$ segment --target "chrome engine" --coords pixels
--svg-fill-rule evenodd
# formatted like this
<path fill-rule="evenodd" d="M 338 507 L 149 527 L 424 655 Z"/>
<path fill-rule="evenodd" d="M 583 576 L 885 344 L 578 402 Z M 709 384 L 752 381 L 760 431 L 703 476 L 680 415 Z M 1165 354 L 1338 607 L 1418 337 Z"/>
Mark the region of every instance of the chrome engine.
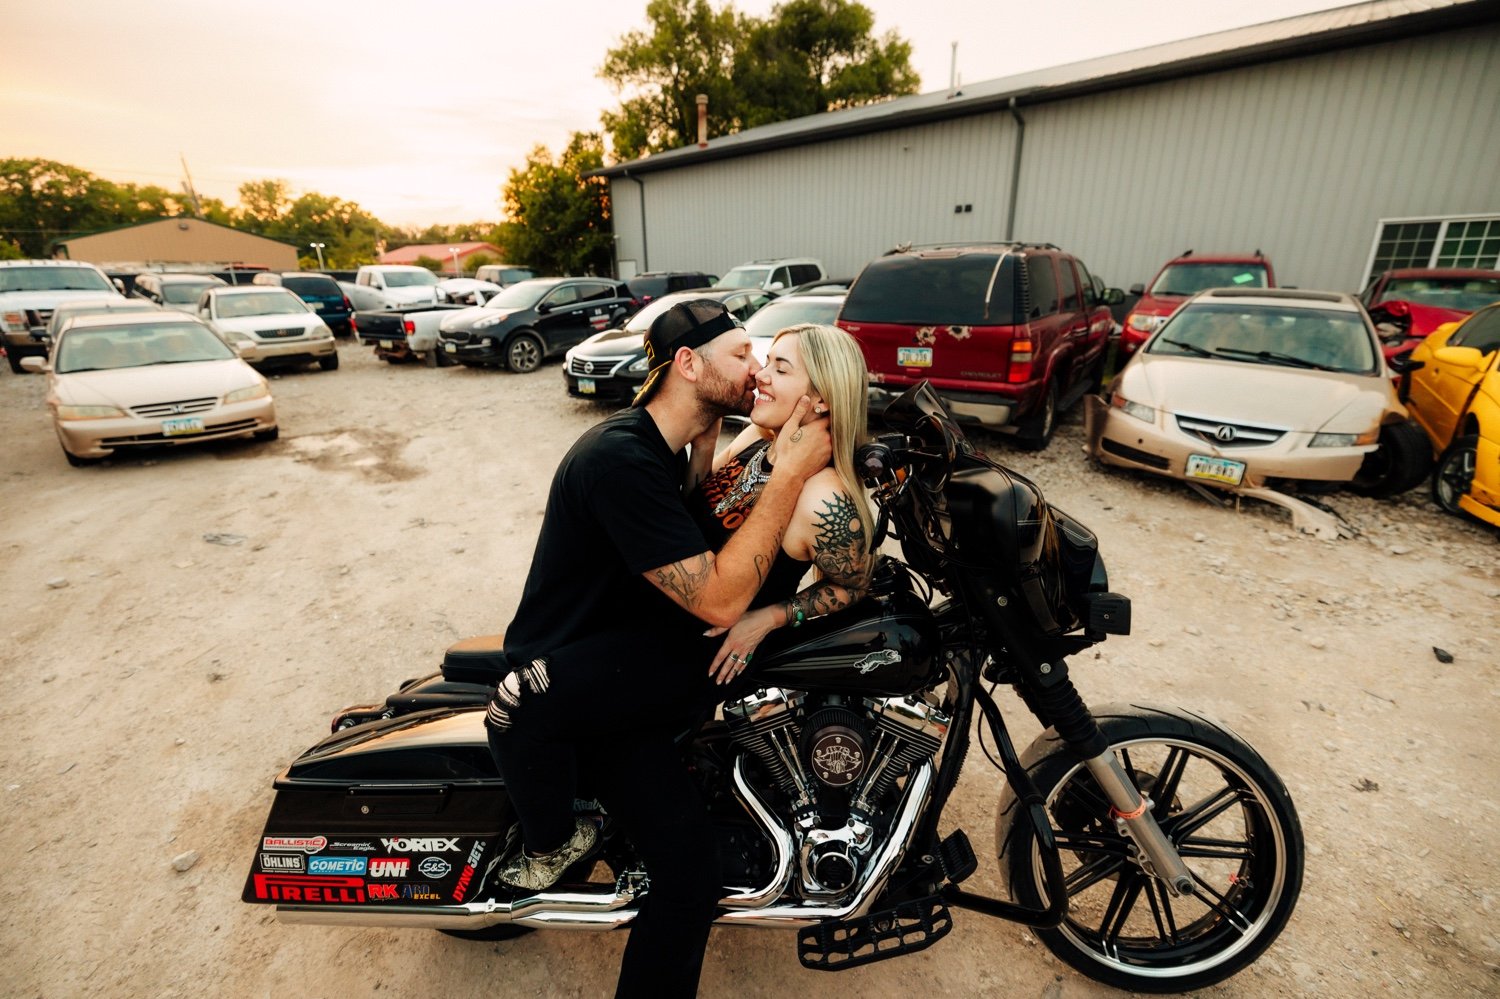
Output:
<path fill-rule="evenodd" d="M 842 697 L 768 688 L 724 706 L 724 716 L 736 743 L 757 757 L 766 776 L 786 798 L 788 814 L 780 815 L 795 848 L 800 896 L 809 900 L 838 898 L 864 878 L 871 858 L 890 831 L 890 817 L 884 813 L 895 781 L 932 758 L 944 743 L 950 721 L 931 694 L 880 698 Z"/>

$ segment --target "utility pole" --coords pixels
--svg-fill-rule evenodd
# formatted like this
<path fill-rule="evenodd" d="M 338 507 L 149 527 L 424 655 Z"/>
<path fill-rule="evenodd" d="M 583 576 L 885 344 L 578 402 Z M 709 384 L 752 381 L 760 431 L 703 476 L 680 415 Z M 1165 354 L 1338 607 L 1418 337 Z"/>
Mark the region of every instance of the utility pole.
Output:
<path fill-rule="evenodd" d="M 193 184 L 188 166 L 185 159 L 185 155 L 181 151 L 179 155 L 185 178 L 183 185 L 185 190 L 192 205 L 194 217 L 202 218 L 203 214 L 200 203 Z"/>

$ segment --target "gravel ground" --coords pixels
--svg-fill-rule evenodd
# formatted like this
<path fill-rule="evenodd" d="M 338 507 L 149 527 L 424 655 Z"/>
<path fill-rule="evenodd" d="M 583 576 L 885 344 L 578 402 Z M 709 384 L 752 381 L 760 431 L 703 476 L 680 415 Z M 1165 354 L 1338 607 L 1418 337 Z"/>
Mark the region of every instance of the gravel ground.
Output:
<path fill-rule="evenodd" d="M 566 447 L 605 410 L 565 397 L 555 363 L 532 375 L 387 366 L 346 343 L 339 372 L 293 372 L 273 381 L 283 432 L 277 444 L 223 443 L 73 470 L 63 460 L 44 414 L 42 377 L 0 375 L 0 605 L 4 613 L 0 849 L 12 872 L 0 885 L 0 944 L 10 956 L 5 995 L 272 996 L 609 994 L 624 936 L 542 932 L 504 943 L 470 943 L 426 931 L 285 926 L 238 899 L 279 768 L 321 735 L 340 706 L 382 696 L 400 679 L 430 670 L 452 640 L 503 628 L 519 595 L 553 468 Z M 1135 632 L 1076 659 L 1074 678 L 1087 700 L 1176 703 L 1222 719 L 1258 748 L 1283 776 L 1300 810 L 1309 850 L 1302 902 L 1281 940 L 1256 964 L 1206 996 L 1468 995 L 1499 992 L 1495 707 L 1500 704 L 1500 544 L 1495 533 L 1442 515 L 1419 490 L 1391 503 L 1338 494 L 1325 497 L 1359 532 L 1352 540 L 1320 541 L 1295 533 L 1284 510 L 1259 504 L 1219 510 L 1175 484 L 1093 468 L 1082 458 L 1076 413 L 1044 454 L 1025 454 L 987 437 L 981 442 L 1042 485 L 1050 499 L 1099 533 L 1114 588 L 1134 598 Z M 1059 964 L 1025 928 L 959 910 L 951 936 L 923 953 L 829 976 L 799 968 L 791 932 L 715 929 L 703 978 L 702 996 L 943 995 L 1098 996 L 1116 994 Z M 945 820 L 970 832 L 982 867 L 968 887 L 994 887 L 993 813 L 1000 780 L 975 752 Z M 1019 745 L 1038 728 L 1013 701 L 1003 701 Z"/>

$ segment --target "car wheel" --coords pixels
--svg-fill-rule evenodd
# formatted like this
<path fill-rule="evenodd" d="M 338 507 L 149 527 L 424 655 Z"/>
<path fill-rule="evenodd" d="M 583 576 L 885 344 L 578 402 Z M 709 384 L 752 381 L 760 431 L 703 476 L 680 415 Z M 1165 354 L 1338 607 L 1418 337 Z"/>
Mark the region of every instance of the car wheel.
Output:
<path fill-rule="evenodd" d="M 517 333 L 506 343 L 505 354 L 507 366 L 514 373 L 528 373 L 540 367 L 543 355 L 543 347 L 541 342 L 535 335 L 527 333 Z"/>
<path fill-rule="evenodd" d="M 339 355 L 335 352 L 318 358 L 317 362 L 320 369 L 326 371 L 338 370 L 339 364 Z"/>
<path fill-rule="evenodd" d="M 1376 450 L 1367 455 L 1358 472 L 1348 485 L 1349 491 L 1376 498 L 1388 498 L 1410 490 L 1426 478 L 1432 467 L 1431 449 L 1425 432 L 1410 420 L 1382 427 Z"/>
<path fill-rule="evenodd" d="M 268 429 L 254 432 L 252 436 L 255 441 L 262 442 L 271 442 L 277 440 L 279 436 L 279 426 L 274 426 Z"/>
<path fill-rule="evenodd" d="M 1432 480 L 1432 499 L 1444 512 L 1468 518 L 1468 513 L 1459 506 L 1459 499 L 1470 492 L 1476 470 L 1478 436 L 1466 436 L 1456 439 L 1438 461 Z"/>
<path fill-rule="evenodd" d="M 1057 392 L 1055 384 L 1049 384 L 1037 412 L 1021 421 L 1015 440 L 1020 447 L 1029 451 L 1039 451 L 1047 447 L 1056 429 L 1057 413 Z"/>

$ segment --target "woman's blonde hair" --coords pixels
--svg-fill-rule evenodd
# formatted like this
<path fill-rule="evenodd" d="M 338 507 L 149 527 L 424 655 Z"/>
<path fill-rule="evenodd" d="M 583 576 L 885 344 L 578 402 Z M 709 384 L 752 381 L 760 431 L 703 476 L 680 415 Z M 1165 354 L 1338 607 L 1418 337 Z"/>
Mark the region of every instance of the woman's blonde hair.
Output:
<path fill-rule="evenodd" d="M 787 335 L 798 335 L 801 356 L 813 391 L 821 396 L 828 409 L 833 450 L 833 467 L 856 507 L 868 553 L 874 527 L 869 500 L 854 467 L 854 449 L 868 437 L 868 369 L 860 347 L 849 333 L 832 325 L 806 323 L 787 327 L 778 332 L 772 343 Z M 867 564 L 873 568 L 874 559 L 870 558 Z"/>

